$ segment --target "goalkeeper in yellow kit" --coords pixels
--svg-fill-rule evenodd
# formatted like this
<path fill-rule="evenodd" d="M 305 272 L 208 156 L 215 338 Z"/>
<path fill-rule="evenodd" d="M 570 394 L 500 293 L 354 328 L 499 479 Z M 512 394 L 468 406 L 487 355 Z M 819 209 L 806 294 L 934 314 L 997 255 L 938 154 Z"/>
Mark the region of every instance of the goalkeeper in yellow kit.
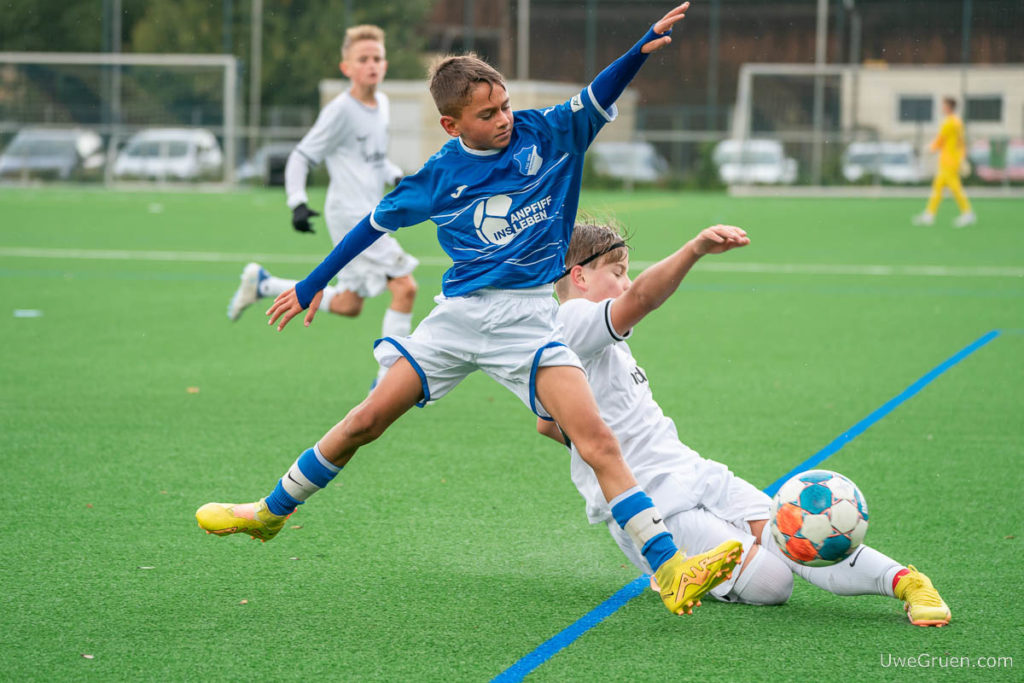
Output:
<path fill-rule="evenodd" d="M 960 208 L 960 214 L 954 221 L 954 227 L 964 227 L 976 222 L 976 217 L 964 192 L 959 175 L 959 170 L 965 156 L 965 148 L 963 124 L 961 120 L 956 114 L 956 99 L 946 96 L 941 104 L 945 116 L 938 134 L 930 146 L 931 151 L 939 151 L 938 167 L 933 182 L 931 196 L 924 212 L 914 217 L 914 224 L 929 225 L 934 223 L 935 215 L 942 196 L 942 189 L 948 186 Z"/>

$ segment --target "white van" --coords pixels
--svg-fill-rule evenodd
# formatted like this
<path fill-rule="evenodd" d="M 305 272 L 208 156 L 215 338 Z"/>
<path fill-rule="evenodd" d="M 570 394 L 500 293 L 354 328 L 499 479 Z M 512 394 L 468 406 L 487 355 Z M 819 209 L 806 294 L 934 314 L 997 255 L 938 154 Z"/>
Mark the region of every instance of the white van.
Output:
<path fill-rule="evenodd" d="M 742 141 L 733 139 L 722 141 L 715 147 L 712 158 L 717 167 L 721 181 L 729 185 L 738 184 L 793 184 L 797 177 L 797 163 L 795 159 L 786 156 L 782 145 L 779 141 L 767 139 L 750 139 Z"/>
<path fill-rule="evenodd" d="M 845 179 L 850 182 L 857 182 L 866 176 L 877 175 L 883 180 L 893 183 L 919 183 L 926 179 L 920 162 L 911 144 L 907 142 L 856 142 L 850 144 L 844 153 L 842 161 L 842 172 Z"/>
<path fill-rule="evenodd" d="M 588 154 L 594 162 L 594 169 L 597 174 L 615 179 L 642 182 L 655 182 L 663 179 L 669 171 L 667 161 L 658 155 L 653 145 L 647 142 L 597 142 L 590 147 Z"/>
<path fill-rule="evenodd" d="M 144 130 L 132 136 L 124 148 L 118 155 L 113 168 L 113 176 L 120 178 L 128 177 L 160 179 L 189 180 L 219 177 L 223 166 L 223 155 L 215 137 L 210 131 L 203 129 L 166 128 Z"/>

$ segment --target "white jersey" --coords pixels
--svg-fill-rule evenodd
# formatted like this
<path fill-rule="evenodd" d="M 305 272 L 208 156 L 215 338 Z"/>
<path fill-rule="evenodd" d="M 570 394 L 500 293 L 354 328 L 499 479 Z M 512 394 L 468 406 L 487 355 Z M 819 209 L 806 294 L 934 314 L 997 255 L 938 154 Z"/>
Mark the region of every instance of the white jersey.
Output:
<path fill-rule="evenodd" d="M 646 373 L 637 363 L 625 341 L 632 333 L 620 334 L 613 328 L 610 317 L 611 299 L 596 303 L 580 298 L 567 301 L 559 307 L 558 319 L 566 342 L 580 359 L 598 404 L 601 417 L 618 438 L 625 459 L 641 487 L 652 495 L 660 478 L 669 475 L 685 476 L 692 471 L 696 480 L 691 491 L 675 496 L 671 503 L 658 502 L 659 511 L 666 517 L 674 512 L 695 507 L 704 495 L 698 472 L 709 462 L 681 443 L 674 422 L 664 414 L 653 397 Z M 586 502 L 587 516 L 592 523 L 604 521 L 612 515 L 593 471 L 582 459 L 574 445 L 571 450 L 571 478 Z"/>
<path fill-rule="evenodd" d="M 366 106 L 345 91 L 330 102 L 321 110 L 313 126 L 298 144 L 293 152 L 304 159 L 309 169 L 325 161 L 330 178 L 325 207 L 325 216 L 329 224 L 340 222 L 343 226 L 342 235 L 373 209 L 383 197 L 386 184 L 402 172 L 387 159 L 389 115 L 389 99 L 381 92 L 375 93 L 377 107 Z M 308 202 L 305 187 L 306 173 L 286 175 L 286 188 L 289 209 Z M 332 225 L 332 238 L 336 231 Z"/>

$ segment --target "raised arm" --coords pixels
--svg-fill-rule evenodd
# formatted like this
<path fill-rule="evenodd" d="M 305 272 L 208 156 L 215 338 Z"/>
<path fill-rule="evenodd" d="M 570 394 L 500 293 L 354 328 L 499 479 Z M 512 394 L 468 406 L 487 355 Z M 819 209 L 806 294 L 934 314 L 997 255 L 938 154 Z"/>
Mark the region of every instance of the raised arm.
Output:
<path fill-rule="evenodd" d="M 649 313 L 657 308 L 675 292 L 683 279 L 695 263 L 706 254 L 716 254 L 747 245 L 750 241 L 744 230 L 734 226 L 716 225 L 703 230 L 675 253 L 643 271 L 632 283 L 629 288 L 612 302 L 610 313 L 611 322 L 615 330 L 624 334 Z"/>
<path fill-rule="evenodd" d="M 652 26 L 648 31 L 630 50 L 598 74 L 590 86 L 591 93 L 597 103 L 606 110 L 616 101 L 644 64 L 649 54 L 671 43 L 670 35 L 673 25 L 683 18 L 690 3 L 686 2 L 673 9 Z"/>

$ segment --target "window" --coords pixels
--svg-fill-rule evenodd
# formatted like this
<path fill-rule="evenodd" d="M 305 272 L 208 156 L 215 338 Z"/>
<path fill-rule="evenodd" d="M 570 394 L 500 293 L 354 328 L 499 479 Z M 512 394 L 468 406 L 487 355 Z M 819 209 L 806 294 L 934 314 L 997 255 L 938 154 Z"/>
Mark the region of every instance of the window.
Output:
<path fill-rule="evenodd" d="M 973 122 L 1002 122 L 1002 112 L 1003 98 L 999 95 L 992 96 L 969 96 L 966 98 L 965 115 L 965 120 Z"/>
<path fill-rule="evenodd" d="M 933 119 L 933 106 L 934 104 L 932 96 L 911 96 L 901 95 L 899 98 L 899 109 L 898 114 L 900 122 L 931 122 Z"/>

